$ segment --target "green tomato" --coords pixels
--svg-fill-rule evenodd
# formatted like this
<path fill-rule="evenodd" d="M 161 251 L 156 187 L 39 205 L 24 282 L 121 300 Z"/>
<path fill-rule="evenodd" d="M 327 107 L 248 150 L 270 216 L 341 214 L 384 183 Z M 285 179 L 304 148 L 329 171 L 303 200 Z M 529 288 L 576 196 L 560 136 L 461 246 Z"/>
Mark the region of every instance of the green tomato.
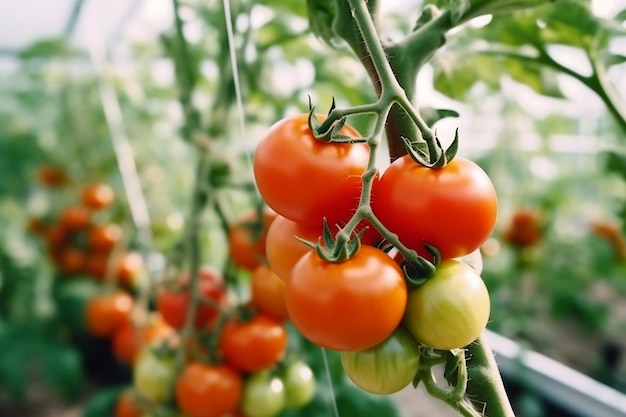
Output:
<path fill-rule="evenodd" d="M 486 327 L 490 312 L 490 300 L 488 291 L 482 279 L 471 267 L 457 260 L 446 260 L 439 265 L 434 275 L 421 286 L 410 291 L 404 318 L 404 324 L 413 337 L 426 346 L 437 349 L 446 350 L 465 347 L 476 339 Z"/>
<path fill-rule="evenodd" d="M 419 369 L 420 358 L 419 345 L 404 328 L 398 327 L 389 337 L 379 344 L 367 349 L 359 351 L 347 351 L 341 352 L 341 359 L 346 375 L 359 387 L 365 391 L 375 394 L 385 395 L 394 393 L 401 390 L 411 383 Z"/>
<path fill-rule="evenodd" d="M 133 370 L 133 386 L 141 398 L 154 403 L 164 402 L 170 400 L 172 385 L 175 378 L 175 364 L 174 355 L 168 354 L 158 354 L 154 350 L 146 349 L 140 352 L 135 362 Z"/>
<path fill-rule="evenodd" d="M 276 415 L 285 409 L 285 391 L 283 382 L 279 377 L 270 375 L 268 372 L 259 372 L 252 375 L 245 381 L 243 391 L 241 403 L 241 409 L 247 417 L 271 417 Z"/>
<path fill-rule="evenodd" d="M 285 390 L 285 408 L 298 408 L 307 405 L 313 398 L 315 394 L 316 386 L 315 376 L 308 365 L 300 361 L 289 363 L 281 376 Z"/>

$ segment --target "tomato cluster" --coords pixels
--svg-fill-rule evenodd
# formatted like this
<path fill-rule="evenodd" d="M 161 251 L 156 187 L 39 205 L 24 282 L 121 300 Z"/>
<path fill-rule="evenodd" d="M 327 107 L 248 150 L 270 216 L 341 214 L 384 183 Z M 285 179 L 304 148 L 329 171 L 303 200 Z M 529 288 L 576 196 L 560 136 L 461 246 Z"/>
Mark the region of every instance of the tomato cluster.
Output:
<path fill-rule="evenodd" d="M 250 299 L 238 300 L 229 291 L 229 284 L 220 271 L 212 267 L 201 267 L 193 278 L 187 270 L 161 281 L 155 295 L 155 314 L 172 331 L 164 338 L 148 340 L 143 338 L 133 345 L 140 346 L 133 361 L 133 387 L 119 397 L 116 409 L 116 417 L 139 415 L 154 408 L 175 406 L 177 412 L 188 417 L 219 417 L 229 415 L 253 417 L 271 417 L 286 409 L 300 408 L 311 401 L 315 393 L 315 377 L 308 365 L 293 355 L 287 356 L 288 335 L 285 323 L 287 316 L 284 298 L 284 283 L 265 262 L 265 243 L 268 230 L 276 216 L 273 211 L 265 209 L 245 212 L 230 225 L 228 235 L 232 262 L 249 275 Z"/>
<path fill-rule="evenodd" d="M 419 368 L 421 348 L 440 350 L 463 348 L 475 340 L 486 326 L 490 310 L 489 293 L 478 272 L 457 259 L 477 251 L 493 231 L 497 214 L 497 200 L 494 187 L 486 173 L 474 162 L 458 157 L 439 168 L 429 168 L 417 163 L 408 155 L 397 159 L 380 175 L 376 174 L 371 181 L 370 207 L 382 230 L 374 229 L 364 216 L 359 224 L 370 226 L 360 235 L 361 245 L 356 245 L 348 256 L 329 258 L 323 250 L 328 241 L 322 240 L 324 220 L 340 227 L 350 221 L 358 209 L 369 159 L 369 147 L 360 141 L 327 141 L 318 139 L 313 132 L 307 113 L 284 118 L 272 126 L 259 143 L 254 158 L 255 179 L 262 197 L 278 215 L 270 227 L 266 239 L 266 254 L 269 265 L 285 283 L 285 301 L 289 317 L 300 332 L 309 340 L 324 347 L 340 351 L 345 372 L 360 387 L 373 393 L 386 394 L 400 390 L 412 381 Z M 391 255 L 390 247 L 380 235 L 396 235 L 406 251 L 413 251 L 437 265 L 434 274 L 418 286 L 409 285 L 405 272 L 411 268 L 401 255 Z M 358 139 L 361 135 L 347 123 L 336 133 L 344 139 Z"/>
<path fill-rule="evenodd" d="M 87 276 L 100 281 L 104 280 L 110 267 L 113 278 L 123 285 L 132 286 L 144 267 L 143 260 L 139 253 L 131 250 L 123 251 L 115 257 L 112 256 L 113 250 L 121 241 L 123 233 L 121 226 L 110 219 L 110 214 L 105 211 L 111 207 L 115 199 L 114 191 L 108 184 L 102 183 L 85 184 L 78 192 L 78 196 L 72 195 L 69 200 L 65 200 L 58 206 L 56 211 L 48 213 L 44 216 L 30 219 L 28 229 L 42 239 L 50 260 L 64 277 Z M 67 177 L 61 170 L 43 167 L 39 175 L 42 185 L 58 190 L 58 185 L 67 183 Z"/>

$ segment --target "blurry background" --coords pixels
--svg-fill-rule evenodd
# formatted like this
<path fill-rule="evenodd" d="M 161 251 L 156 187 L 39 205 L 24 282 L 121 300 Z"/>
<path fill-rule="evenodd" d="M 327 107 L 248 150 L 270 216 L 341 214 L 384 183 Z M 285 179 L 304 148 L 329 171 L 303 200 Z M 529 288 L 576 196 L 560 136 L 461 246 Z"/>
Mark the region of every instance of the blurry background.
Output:
<path fill-rule="evenodd" d="M 492 294 L 491 330 L 542 353 L 621 392 L 626 392 L 626 191 L 626 26 L 626 1 L 599 0 L 537 9 L 536 14 L 521 12 L 477 19 L 450 35 L 448 43 L 419 76 L 417 103 L 421 106 L 456 110 L 460 117 L 442 119 L 435 127 L 445 142 L 460 128 L 461 153 L 476 160 L 490 175 L 499 192 L 501 212 L 493 237 L 483 246 L 484 278 Z M 131 249 L 148 254 L 148 270 L 157 270 L 183 230 L 194 174 L 194 148 L 189 145 L 176 77 L 180 58 L 173 42 L 173 6 L 168 0 L 25 0 L 4 2 L 0 14 L 0 290 L 0 406 L 31 399 L 29 371 L 14 356 L 46 353 L 50 367 L 46 377 L 61 393 L 51 401 L 64 403 L 86 398 L 80 381 L 88 377 L 79 346 L 66 337 L 48 334 L 51 321 L 67 322 L 80 313 L 81 303 L 58 302 L 66 296 L 75 301 L 97 290 L 79 279 L 65 280 L 59 290 L 59 272 L 46 251 L 46 242 L 32 233 L 34 219 L 45 218 L 73 204 L 81 184 L 104 182 L 115 190 L 116 204 L 98 218 L 137 232 L 129 244 Z M 274 1 L 232 2 L 233 27 L 242 92 L 245 135 L 240 125 L 222 1 L 187 1 L 181 10 L 197 83 L 191 99 L 207 135 L 221 138 L 221 146 L 239 162 L 236 177 L 250 181 L 249 154 L 263 131 L 283 115 L 307 109 L 308 97 L 325 109 L 335 97 L 339 106 L 362 104 L 375 98 L 363 69 L 345 47 L 331 48 L 309 32 L 306 3 Z M 381 28 L 391 41 L 409 30 L 422 1 L 385 1 Z M 523 397 L 530 416 L 550 415 L 532 389 Z M 47 177 L 46 170 L 60 171 L 70 185 L 62 186 Z M 528 49 L 543 46 L 552 60 L 538 60 Z M 223 257 L 223 250 L 207 245 L 205 259 Z M 123 372 L 102 383 L 125 378 Z"/>

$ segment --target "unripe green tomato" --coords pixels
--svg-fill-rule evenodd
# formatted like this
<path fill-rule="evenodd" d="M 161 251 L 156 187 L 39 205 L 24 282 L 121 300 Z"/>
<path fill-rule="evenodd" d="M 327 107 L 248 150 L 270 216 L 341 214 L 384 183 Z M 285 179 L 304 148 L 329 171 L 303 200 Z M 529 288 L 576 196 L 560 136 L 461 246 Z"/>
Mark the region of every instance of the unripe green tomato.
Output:
<path fill-rule="evenodd" d="M 245 382 L 242 396 L 241 409 L 247 417 L 272 417 L 280 413 L 285 407 L 285 391 L 283 382 L 279 377 L 270 375 L 268 372 L 260 372 L 251 375 Z"/>
<path fill-rule="evenodd" d="M 401 390 L 411 383 L 419 369 L 420 355 L 418 344 L 410 334 L 403 327 L 398 327 L 389 337 L 379 344 L 365 350 L 357 351 L 347 351 L 341 352 L 341 359 L 346 375 L 359 387 L 365 391 L 375 394 L 384 395 L 395 393 Z"/>
<path fill-rule="evenodd" d="M 289 363 L 281 376 L 285 390 L 285 408 L 299 408 L 308 404 L 313 398 L 315 394 L 316 386 L 315 376 L 308 365 L 301 361 Z"/>
<path fill-rule="evenodd" d="M 134 365 L 133 372 L 133 386 L 141 398 L 154 403 L 164 402 L 170 399 L 171 389 L 175 376 L 175 366 L 174 355 L 157 355 L 157 353 L 149 349 L 144 349 L 138 356 Z"/>
<path fill-rule="evenodd" d="M 490 312 L 490 300 L 488 291 L 481 277 L 469 266 L 457 260 L 446 260 L 439 265 L 434 275 L 421 286 L 409 291 L 407 306 L 403 322 L 408 331 L 421 343 L 432 348 L 446 350 L 465 347 L 476 339 L 486 327 Z"/>

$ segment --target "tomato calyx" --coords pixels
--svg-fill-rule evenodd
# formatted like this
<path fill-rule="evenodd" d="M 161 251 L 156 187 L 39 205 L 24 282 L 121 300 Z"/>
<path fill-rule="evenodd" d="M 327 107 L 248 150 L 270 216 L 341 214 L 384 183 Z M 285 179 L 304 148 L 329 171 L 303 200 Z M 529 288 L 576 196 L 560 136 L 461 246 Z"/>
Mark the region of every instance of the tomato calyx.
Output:
<path fill-rule="evenodd" d="M 454 159 L 458 151 L 458 127 L 452 142 L 448 148 L 444 149 L 436 133 L 434 135 L 434 141 L 429 141 L 421 140 L 415 141 L 403 136 L 401 138 L 405 145 L 408 155 L 417 163 L 429 168 L 436 169 L 445 167 L 448 163 Z"/>
<path fill-rule="evenodd" d="M 353 257 L 361 249 L 361 239 L 368 227 L 361 229 L 353 238 L 343 233 L 339 232 L 335 238 L 328 225 L 326 218 L 324 218 L 322 236 L 318 242 L 314 242 L 297 237 L 295 238 L 314 249 L 319 257 L 325 261 L 330 262 L 343 262 Z M 320 242 L 323 238 L 323 244 Z"/>
<path fill-rule="evenodd" d="M 316 108 L 311 103 L 310 96 L 309 99 L 309 103 L 308 124 L 311 131 L 316 140 L 327 143 L 361 143 L 366 142 L 366 138 L 356 138 L 344 135 L 339 133 L 346 124 L 347 121 L 345 117 L 341 117 L 339 120 L 331 121 L 327 119 L 323 122 L 320 121 L 315 112 Z M 334 96 L 328 113 L 328 117 L 336 106 Z"/>

